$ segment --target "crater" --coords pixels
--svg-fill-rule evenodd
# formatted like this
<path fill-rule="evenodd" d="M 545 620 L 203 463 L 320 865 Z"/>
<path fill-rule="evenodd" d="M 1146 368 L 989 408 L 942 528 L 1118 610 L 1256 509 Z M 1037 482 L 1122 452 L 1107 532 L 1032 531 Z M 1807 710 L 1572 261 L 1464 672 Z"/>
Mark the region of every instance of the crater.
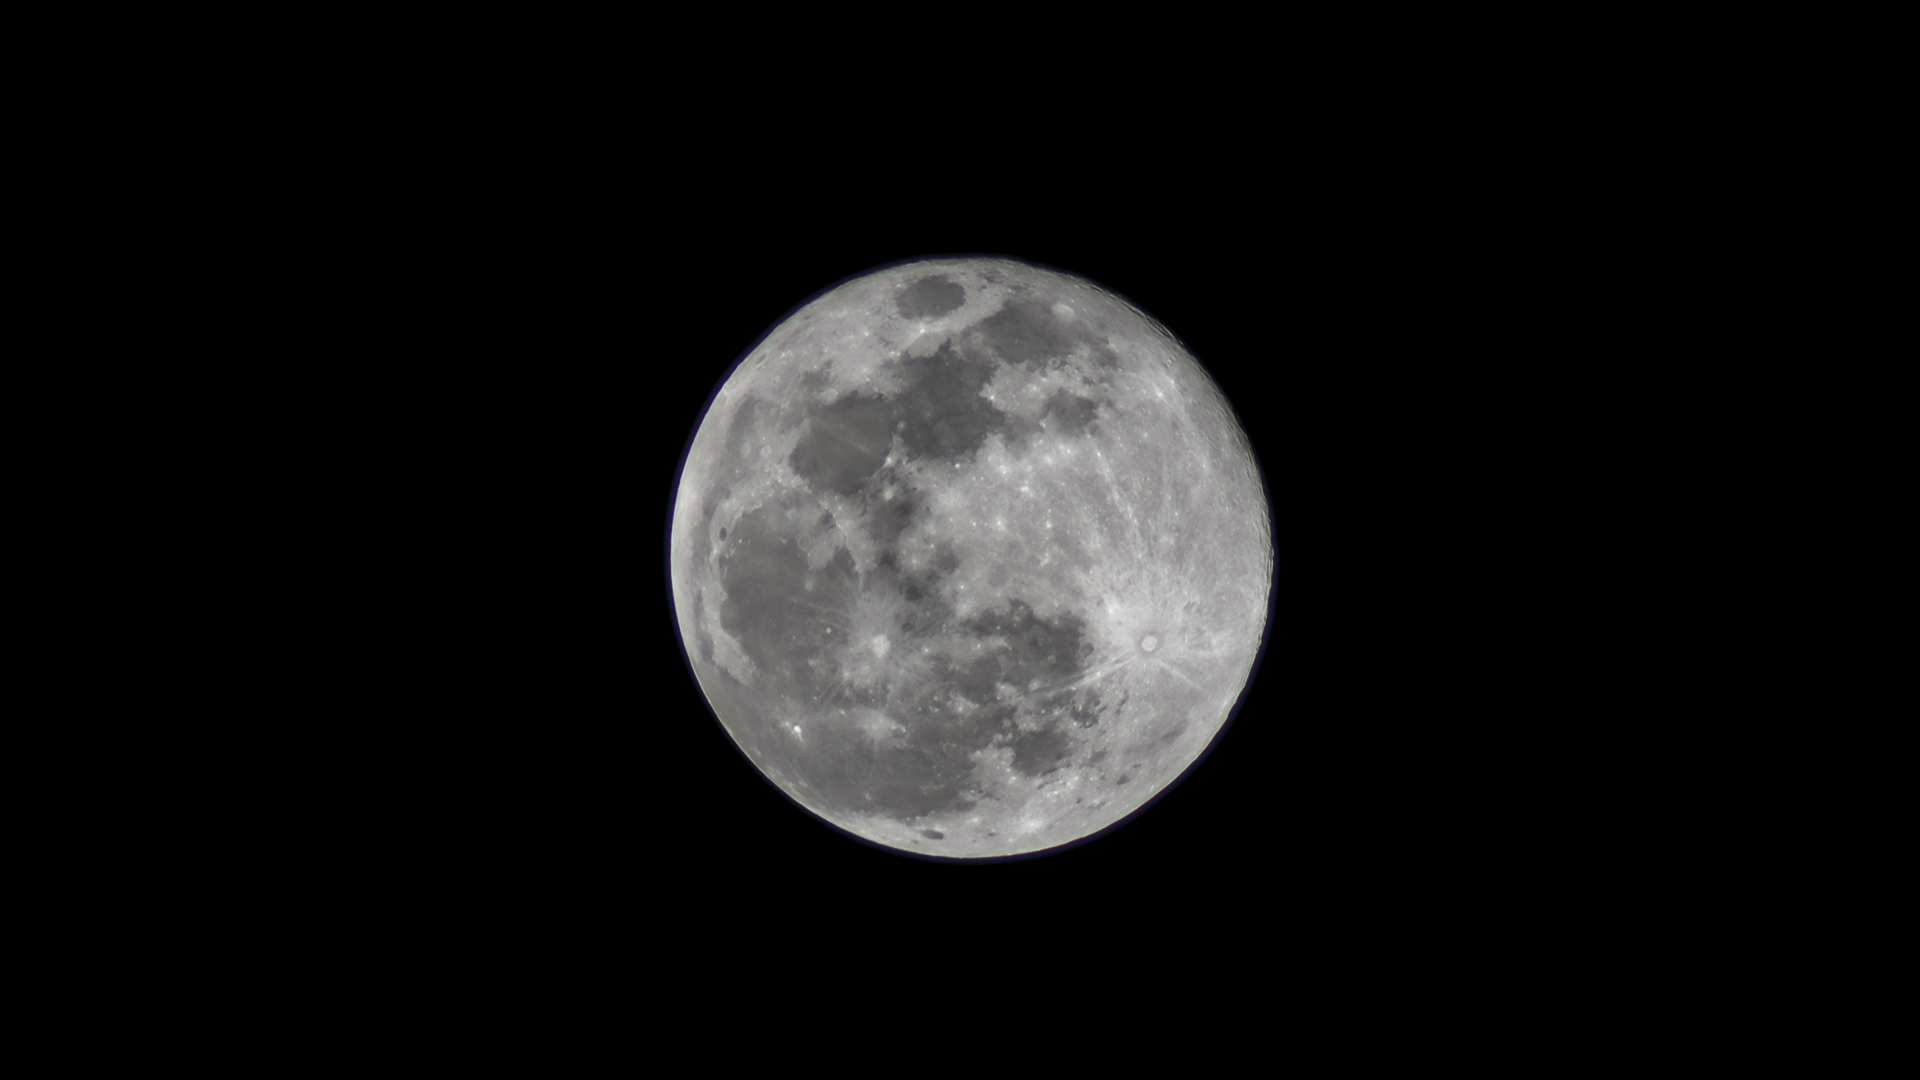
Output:
<path fill-rule="evenodd" d="M 925 829 L 920 831 L 920 835 L 928 839 L 935 840 L 944 840 L 944 833 L 930 829 Z"/>
<path fill-rule="evenodd" d="M 960 561 L 955 553 L 951 542 L 942 541 L 937 544 L 932 562 L 934 570 L 941 574 L 949 574 L 959 567 Z"/>

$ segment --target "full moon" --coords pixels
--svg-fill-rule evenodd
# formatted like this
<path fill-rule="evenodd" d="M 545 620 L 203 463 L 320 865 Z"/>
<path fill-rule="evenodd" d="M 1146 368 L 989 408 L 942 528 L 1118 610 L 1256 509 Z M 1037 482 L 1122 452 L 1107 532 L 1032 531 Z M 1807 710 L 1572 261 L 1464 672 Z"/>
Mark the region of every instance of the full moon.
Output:
<path fill-rule="evenodd" d="M 1269 510 L 1249 441 L 1220 390 L 1174 335 L 1121 298 L 1088 280 L 1009 259 L 944 259 L 900 264 L 849 281 L 805 305 L 768 334 L 722 384 L 693 436 L 674 497 L 669 562 L 675 613 L 692 670 L 716 716 L 747 759 L 800 806 L 854 837 L 915 854 L 975 859 L 1032 853 L 1073 843 L 1122 822 L 1182 776 L 1226 724 L 1260 656 L 1273 563 Z"/>

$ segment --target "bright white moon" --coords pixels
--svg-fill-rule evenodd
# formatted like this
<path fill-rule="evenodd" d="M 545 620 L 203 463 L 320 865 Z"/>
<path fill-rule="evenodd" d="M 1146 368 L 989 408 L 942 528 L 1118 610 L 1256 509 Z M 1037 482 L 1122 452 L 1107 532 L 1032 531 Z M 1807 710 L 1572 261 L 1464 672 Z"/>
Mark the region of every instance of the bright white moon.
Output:
<path fill-rule="evenodd" d="M 914 262 L 855 279 L 807 305 L 773 331 L 728 379 L 697 430 L 676 492 L 670 565 L 677 618 L 696 676 L 715 713 L 748 760 L 798 803 L 830 824 L 882 845 L 918 853 L 977 858 L 1041 851 L 1089 836 L 1130 815 L 1181 775 L 1224 725 L 1250 675 L 1262 644 L 1273 558 L 1267 505 L 1248 441 L 1216 386 L 1173 336 L 1122 300 L 1085 280 L 1015 262 L 985 259 Z"/>

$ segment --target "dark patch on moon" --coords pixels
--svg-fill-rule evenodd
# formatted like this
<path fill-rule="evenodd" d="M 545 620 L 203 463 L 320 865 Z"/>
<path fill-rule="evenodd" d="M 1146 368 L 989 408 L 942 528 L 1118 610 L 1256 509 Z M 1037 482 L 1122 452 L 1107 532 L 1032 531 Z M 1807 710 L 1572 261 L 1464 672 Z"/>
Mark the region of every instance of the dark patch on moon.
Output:
<path fill-rule="evenodd" d="M 724 541 L 728 535 L 728 530 L 723 527 L 718 530 L 718 538 Z"/>
<path fill-rule="evenodd" d="M 899 577 L 899 591 L 908 604 L 936 607 L 944 612 L 946 608 L 939 591 L 942 575 L 932 570 L 902 571 Z M 926 620 L 908 620 L 912 622 Z"/>
<path fill-rule="evenodd" d="M 994 375 L 996 364 L 957 352 L 948 341 L 928 357 L 903 356 L 898 363 L 903 389 L 892 403 L 902 440 L 913 457 L 957 461 L 971 458 L 990 435 L 1007 429 L 1007 415 L 980 394 Z"/>
<path fill-rule="evenodd" d="M 959 567 L 960 561 L 954 552 L 951 542 L 941 541 L 936 546 L 935 553 L 932 560 L 932 565 L 935 571 L 941 574 L 950 574 Z"/>
<path fill-rule="evenodd" d="M 886 462 L 896 431 L 910 458 L 967 461 L 995 433 L 1011 433 L 1010 418 L 980 393 L 992 379 L 998 363 L 955 351 L 949 341 L 928 357 L 905 355 L 890 365 L 898 371 L 902 389 L 888 398 L 853 392 L 831 402 L 811 405 L 807 411 L 808 426 L 787 460 L 793 471 L 817 490 L 852 496 L 867 487 Z"/>
<path fill-rule="evenodd" d="M 904 766 L 902 782 L 874 791 L 872 805 L 905 820 L 944 810 L 965 809 L 974 804 L 967 796 L 976 752 L 987 748 L 1011 721 L 1014 710 L 1011 706 L 981 707 L 966 715 L 956 715 L 928 695 L 913 704 L 906 747 L 884 755 L 889 766 L 895 758 Z"/>
<path fill-rule="evenodd" d="M 1093 650 L 1078 616 L 1040 617 L 1026 602 L 1015 599 L 1004 609 L 979 614 L 956 627 L 982 640 L 988 651 L 961 662 L 940 651 L 924 657 L 924 676 L 874 689 L 865 704 L 885 710 L 899 725 L 893 736 L 878 741 L 830 724 L 813 726 L 804 739 L 781 742 L 788 765 L 830 805 L 856 812 L 876 812 L 904 822 L 972 807 L 981 796 L 972 778 L 978 753 L 997 746 L 1011 750 L 1013 767 L 1029 778 L 1056 771 L 1070 759 L 1076 746 L 1063 728 L 1063 720 L 1098 703 L 1070 689 L 1027 696 L 1030 686 L 1069 683 L 1082 673 Z M 736 531 L 745 555 L 757 556 L 776 584 L 757 587 L 747 580 L 747 564 L 737 557 L 727 564 L 731 616 L 724 622 L 758 664 L 772 665 L 804 689 L 803 699 L 817 703 L 859 700 L 860 692 L 839 685 L 827 674 L 854 644 L 846 633 L 817 639 L 801 619 L 831 623 L 812 603 L 818 599 L 849 612 L 855 599 L 851 562 L 835 568 L 849 576 L 823 597 L 817 571 L 814 591 L 800 594 L 795 583 L 807 573 L 799 548 L 747 535 L 747 518 Z M 902 596 L 921 594 L 919 602 L 910 601 L 905 623 L 909 636 L 923 629 L 953 630 L 952 613 L 936 590 L 938 572 L 885 565 L 870 572 L 863 588 L 899 589 Z M 935 566 L 958 567 L 949 551 Z"/>
<path fill-rule="evenodd" d="M 1000 668 L 995 657 L 979 657 L 964 667 L 955 666 L 943 656 L 935 659 L 941 670 L 940 682 L 967 699 L 976 702 L 989 702 L 995 700 Z"/>
<path fill-rule="evenodd" d="M 1000 679 L 1024 691 L 1034 680 L 1050 684 L 1081 671 L 1094 650 L 1092 644 L 1084 639 L 1085 622 L 1078 616 L 1067 612 L 1051 620 L 1039 618 L 1028 603 L 1013 597 L 1005 613 L 991 610 L 975 615 L 964 626 L 977 637 L 999 639 L 1005 643 L 1005 648 L 984 658 L 995 662 L 1000 672 Z"/>
<path fill-rule="evenodd" d="M 938 590 L 938 575 L 909 572 L 900 575 L 898 582 L 899 592 L 911 607 L 901 622 L 901 630 L 910 639 L 935 634 L 952 614 L 951 607 Z"/>
<path fill-rule="evenodd" d="M 1084 729 L 1097 725 L 1101 702 L 1098 690 L 1091 687 L 1064 690 L 1042 699 L 1036 708 L 1036 712 L 1060 718 L 1071 718 L 1076 726 Z"/>
<path fill-rule="evenodd" d="M 1132 778 L 1124 774 L 1113 781 L 1116 786 L 1128 784 Z"/>
<path fill-rule="evenodd" d="M 1003 361 L 1036 370 L 1063 360 L 1072 354 L 1077 346 L 1084 344 L 1095 368 L 1112 370 L 1121 367 L 1120 358 L 1107 339 L 1084 324 L 1060 318 L 1049 305 L 1019 297 L 1010 297 L 1000 310 L 968 328 L 961 339 L 971 342 L 975 335 Z"/>
<path fill-rule="evenodd" d="M 1066 434 L 1076 436 L 1098 433 L 1097 418 L 1098 406 L 1095 401 L 1058 389 L 1047 401 L 1043 407 L 1040 418 L 1044 421 L 1050 420 L 1057 429 Z"/>
<path fill-rule="evenodd" d="M 895 494 L 879 502 L 870 509 L 868 516 L 868 531 L 875 545 L 881 549 L 889 551 L 897 544 L 899 536 L 910 525 L 915 514 L 921 507 L 921 500 L 913 489 L 902 484 L 896 490 Z"/>
<path fill-rule="evenodd" d="M 878 745 L 864 738 L 824 729 L 801 751 L 791 754 L 792 765 L 829 805 L 856 812 L 872 811 L 906 823 L 934 813 L 971 809 L 978 792 L 972 787 L 973 753 L 992 744 L 1002 718 L 1011 716 L 1012 710 L 979 709 L 969 716 L 956 716 L 924 695 L 915 697 L 915 688 L 907 688 L 904 702 L 897 697 L 886 702 L 889 714 L 899 718 L 905 734 Z"/>
<path fill-rule="evenodd" d="M 1084 703 L 1071 707 L 1070 714 L 1076 725 L 1082 728 L 1087 728 L 1097 725 L 1101 703 L 1101 699 L 1097 690 L 1090 687 L 1084 690 Z"/>
<path fill-rule="evenodd" d="M 983 320 L 976 327 L 988 345 L 1005 361 L 1034 368 L 1051 359 L 1063 358 L 1070 354 L 1076 342 L 1076 336 L 1070 326 L 1054 315 L 1047 306 L 1017 297 L 1010 297 L 999 311 Z"/>
<path fill-rule="evenodd" d="M 862 582 L 863 589 L 896 595 L 908 605 L 898 627 L 910 637 L 936 632 L 951 616 L 952 609 L 940 587 L 944 577 L 960 566 L 960 560 L 953 555 L 950 542 L 938 545 L 929 566 L 902 567 L 897 546 L 899 536 L 922 509 L 922 498 L 917 490 L 902 485 L 894 495 L 873 507 L 865 518 L 866 528 L 877 549 L 875 564 Z"/>
<path fill-rule="evenodd" d="M 836 622 L 828 613 L 851 608 L 857 587 L 850 555 L 843 547 L 819 572 L 809 568 L 805 554 L 792 537 L 780 533 L 767 507 L 744 516 L 736 525 L 733 542 L 719 564 L 724 599 L 719 613 L 721 627 L 738 642 L 757 667 L 814 698 L 820 676 L 817 662 L 829 649 L 841 646 L 830 631 Z"/>
<path fill-rule="evenodd" d="M 957 310 L 965 303 L 965 288 L 941 275 L 934 275 L 917 281 L 906 289 L 897 300 L 896 306 L 902 316 L 914 319 L 934 318 Z"/>
<path fill-rule="evenodd" d="M 1181 736 L 1185 731 L 1187 724 L 1184 718 L 1165 734 L 1160 737 L 1161 741 L 1166 742 L 1172 742 Z"/>
<path fill-rule="evenodd" d="M 858 492 L 869 477 L 883 465 L 891 445 L 891 426 L 888 407 L 881 399 L 855 393 L 844 396 L 835 401 L 809 410 L 809 425 L 789 457 L 790 467 L 813 486 L 847 495 Z"/>
<path fill-rule="evenodd" d="M 930 829 L 921 830 L 920 835 L 928 839 L 937 840 L 944 840 L 944 833 Z"/>
<path fill-rule="evenodd" d="M 1011 740 L 1014 756 L 1013 767 L 1024 775 L 1031 777 L 1054 771 L 1071 754 L 1072 742 L 1050 725 L 1043 730 L 1022 732 Z"/>

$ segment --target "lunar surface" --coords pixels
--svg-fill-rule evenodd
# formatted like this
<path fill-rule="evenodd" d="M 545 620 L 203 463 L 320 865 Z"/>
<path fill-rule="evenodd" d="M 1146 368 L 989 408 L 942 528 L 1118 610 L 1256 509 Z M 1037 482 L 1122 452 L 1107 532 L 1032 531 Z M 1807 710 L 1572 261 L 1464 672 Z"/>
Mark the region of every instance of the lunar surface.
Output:
<path fill-rule="evenodd" d="M 803 808 L 859 838 L 917 854 L 978 858 L 1036 852 L 1080 840 L 1129 816 L 1180 777 L 1224 726 L 1249 678 L 1263 639 L 1273 561 L 1269 510 L 1249 444 L 1219 389 L 1173 336 L 1122 299 L 1086 280 L 1004 259 L 906 263 L 850 281 L 796 311 L 744 359 L 717 393 L 693 438 L 674 499 L 669 570 L 681 637 L 707 701 L 745 757 Z"/>

